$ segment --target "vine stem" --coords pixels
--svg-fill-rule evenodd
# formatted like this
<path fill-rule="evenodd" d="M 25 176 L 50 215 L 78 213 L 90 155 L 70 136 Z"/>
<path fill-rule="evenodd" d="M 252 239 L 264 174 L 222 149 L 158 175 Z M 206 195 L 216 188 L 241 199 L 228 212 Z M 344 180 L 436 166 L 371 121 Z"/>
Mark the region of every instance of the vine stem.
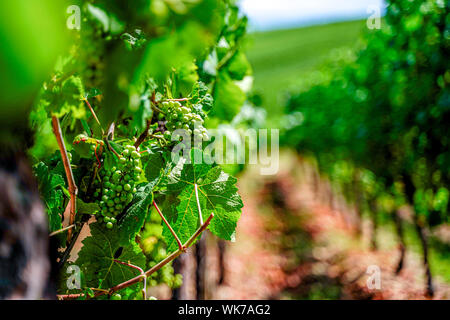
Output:
<path fill-rule="evenodd" d="M 87 98 L 84 98 L 81 100 L 85 101 L 85 102 L 90 110 L 94 118 L 100 127 L 102 132 L 102 134 L 104 134 L 104 130 L 95 112 L 92 107 Z"/>
<path fill-rule="evenodd" d="M 164 102 L 167 101 L 173 101 L 177 102 L 178 100 L 178 102 L 187 101 L 191 99 L 193 99 L 188 97 L 186 98 L 171 99 L 167 99 L 163 100 Z"/>
<path fill-rule="evenodd" d="M 96 297 L 107 294 L 112 294 L 117 291 L 121 290 L 141 281 L 142 281 L 143 275 L 139 275 L 135 277 L 119 284 L 107 290 L 107 293 L 102 291 L 95 294 L 94 297 Z M 176 258 L 185 251 L 178 249 L 163 260 L 150 269 L 145 272 L 146 278 L 159 270 L 164 266 Z M 212 213 L 207 219 L 186 242 L 184 245 L 186 248 L 190 246 L 202 232 L 204 232 L 209 225 L 211 221 L 214 216 L 214 213 Z M 81 293 L 80 294 L 76 294 L 58 295 L 57 297 L 62 300 L 72 299 L 76 299 L 81 297 L 85 295 Z"/>
<path fill-rule="evenodd" d="M 153 205 L 162 219 L 174 237 L 178 245 L 179 249 L 179 250 L 184 251 L 186 250 L 186 247 L 184 247 L 181 241 L 169 223 L 164 216 L 154 200 L 153 201 Z"/>
<path fill-rule="evenodd" d="M 49 237 L 51 237 L 58 234 L 70 229 L 71 229 L 76 226 L 74 225 L 76 224 L 71 224 L 73 225 L 70 225 L 66 227 L 55 231 L 49 234 Z"/>
<path fill-rule="evenodd" d="M 202 215 L 201 208 L 199 200 L 198 191 L 198 186 L 195 182 L 194 185 L 194 187 L 196 199 L 199 215 L 199 219 L 200 223 L 201 226 L 203 223 L 203 219 Z"/>
<path fill-rule="evenodd" d="M 76 210 L 76 198 L 78 191 L 74 178 L 71 167 L 66 148 L 63 138 L 59 120 L 56 116 L 52 115 L 52 125 L 54 134 L 57 140 L 63 162 L 64 167 L 66 176 L 68 183 L 68 188 L 70 196 L 70 214 L 69 225 L 73 225 L 75 220 Z M 72 235 L 72 229 L 68 229 L 68 241 L 70 242 Z"/>
<path fill-rule="evenodd" d="M 105 140 L 106 143 L 109 150 L 112 151 L 117 158 L 120 158 L 120 156 L 114 148 L 110 145 L 109 140 L 111 137 L 111 142 L 114 138 L 115 125 L 114 122 L 112 122 L 108 130 L 107 136 Z"/>
<path fill-rule="evenodd" d="M 146 127 L 144 131 L 141 134 L 136 141 L 134 145 L 136 149 L 138 149 L 140 145 L 144 142 L 149 135 L 149 131 L 151 123 L 151 120 L 146 120 Z"/>
<path fill-rule="evenodd" d="M 146 300 L 146 288 L 147 278 L 143 269 L 138 266 L 132 264 L 128 262 L 128 263 L 115 259 L 114 261 L 120 264 L 122 264 L 139 271 L 143 280 L 143 289 L 142 291 L 144 300 Z"/>

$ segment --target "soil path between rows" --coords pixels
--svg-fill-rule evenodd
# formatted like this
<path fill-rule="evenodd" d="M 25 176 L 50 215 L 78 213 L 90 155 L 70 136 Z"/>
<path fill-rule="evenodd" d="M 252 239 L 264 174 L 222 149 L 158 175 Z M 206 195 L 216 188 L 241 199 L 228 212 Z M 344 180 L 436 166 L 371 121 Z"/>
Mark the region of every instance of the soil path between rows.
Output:
<path fill-rule="evenodd" d="M 318 192 L 314 192 L 314 170 L 307 165 L 296 160 L 290 160 L 283 164 L 282 169 L 278 175 L 270 177 L 261 177 L 254 171 L 249 170 L 241 178 L 240 190 L 245 205 L 236 233 L 236 242 L 228 244 L 225 254 L 225 278 L 223 284 L 210 291 L 210 299 L 321 299 L 325 298 L 354 299 L 426 299 L 424 285 L 424 272 L 419 254 L 408 252 L 405 259 L 405 267 L 399 275 L 393 274 L 400 254 L 396 247 L 388 250 L 369 250 L 370 225 L 364 224 L 362 240 L 358 240 L 353 223 L 354 213 L 344 205 L 333 205 L 332 201 L 327 200 L 327 187 L 322 181 Z M 450 299 L 450 288 L 436 277 L 435 282 L 436 293 L 433 299 Z M 368 268 L 372 271 L 380 270 L 380 289 L 368 286 L 369 277 Z M 378 237 L 380 242 L 389 240 L 393 235 L 380 229 Z M 267 198 L 276 199 L 271 203 Z M 373 280 L 369 283 L 376 286 Z"/>

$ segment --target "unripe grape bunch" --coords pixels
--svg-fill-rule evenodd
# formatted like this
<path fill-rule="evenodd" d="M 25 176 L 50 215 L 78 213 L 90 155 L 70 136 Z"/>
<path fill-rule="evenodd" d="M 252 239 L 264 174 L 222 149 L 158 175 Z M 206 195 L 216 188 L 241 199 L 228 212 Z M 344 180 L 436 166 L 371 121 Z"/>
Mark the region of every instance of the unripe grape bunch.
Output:
<path fill-rule="evenodd" d="M 183 129 L 187 131 L 188 135 L 192 135 L 197 136 L 207 141 L 208 137 L 207 130 L 203 126 L 204 121 L 202 117 L 192 111 L 192 109 L 187 106 L 183 106 L 177 101 L 165 101 L 160 104 L 161 110 L 167 121 L 166 126 L 167 129 L 164 134 L 166 139 L 170 139 L 173 131 L 179 129 Z"/>
<path fill-rule="evenodd" d="M 116 218 L 133 199 L 133 194 L 136 193 L 136 182 L 139 181 L 141 172 L 141 155 L 133 145 L 126 145 L 118 160 L 118 165 L 113 167 L 108 170 L 103 167 L 99 173 L 101 181 L 101 187 L 94 192 L 94 197 L 101 208 L 100 212 L 102 217 L 97 220 L 103 221 L 108 229 L 112 229 L 117 220 Z"/>

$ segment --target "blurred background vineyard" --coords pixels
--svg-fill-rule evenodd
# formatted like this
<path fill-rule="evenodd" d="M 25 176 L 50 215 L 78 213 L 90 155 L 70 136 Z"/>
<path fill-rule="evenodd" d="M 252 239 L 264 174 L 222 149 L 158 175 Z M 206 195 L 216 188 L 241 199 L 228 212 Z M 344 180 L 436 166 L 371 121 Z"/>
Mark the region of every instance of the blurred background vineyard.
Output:
<path fill-rule="evenodd" d="M 265 31 L 263 9 L 252 11 L 252 1 L 243 1 L 242 6 L 261 24 L 248 36 L 247 51 L 254 75 L 254 85 L 250 101 L 265 110 L 266 118 L 265 127 L 280 128 L 281 143 L 280 170 L 276 176 L 260 176 L 257 169 L 248 167 L 242 175 L 240 189 L 244 196 L 245 207 L 237 235 L 237 242 L 228 246 L 225 253 L 225 278 L 219 287 L 211 285 L 203 297 L 214 298 L 340 299 L 450 299 L 450 237 L 449 214 L 450 151 L 449 147 L 450 127 L 450 5 L 448 1 L 392 0 L 378 3 L 382 15 L 379 29 L 370 28 L 369 11 L 362 13 L 364 19 L 347 19 L 337 14 L 332 19 L 325 14 L 344 5 L 344 1 L 317 1 L 315 5 L 291 4 L 291 11 L 322 6 L 324 14 L 315 20 L 269 21 Z M 381 289 L 368 288 L 370 266 L 377 266 L 381 272 Z M 278 14 L 277 6 L 289 5 L 283 2 L 272 4 L 273 16 Z M 303 21 L 307 26 L 284 28 L 287 23 L 302 25 Z M 263 0 L 260 5 L 270 11 L 270 5 Z M 371 4 L 363 1 L 358 5 L 367 7 Z"/>

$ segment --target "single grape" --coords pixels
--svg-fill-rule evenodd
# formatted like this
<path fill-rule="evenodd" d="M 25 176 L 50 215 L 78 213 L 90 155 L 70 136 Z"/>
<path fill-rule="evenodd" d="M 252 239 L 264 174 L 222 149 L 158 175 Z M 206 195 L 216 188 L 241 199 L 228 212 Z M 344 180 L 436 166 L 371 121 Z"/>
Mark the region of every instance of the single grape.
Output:
<path fill-rule="evenodd" d="M 113 223 L 111 222 L 107 222 L 106 227 L 109 229 L 113 228 Z"/>
<path fill-rule="evenodd" d="M 136 159 L 140 158 L 140 154 L 136 151 L 134 151 L 131 153 L 131 157 L 135 159 Z"/>

